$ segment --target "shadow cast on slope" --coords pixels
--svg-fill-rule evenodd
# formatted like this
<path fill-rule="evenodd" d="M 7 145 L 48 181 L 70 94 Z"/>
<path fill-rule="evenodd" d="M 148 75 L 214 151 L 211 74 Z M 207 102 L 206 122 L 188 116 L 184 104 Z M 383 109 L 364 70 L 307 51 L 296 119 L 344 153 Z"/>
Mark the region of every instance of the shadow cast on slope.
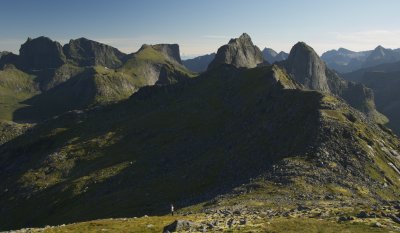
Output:
<path fill-rule="evenodd" d="M 26 135 L 7 144 L 7 154 L 0 164 L 10 182 L 21 177 L 31 169 L 48 168 L 50 175 L 66 164 L 46 163 L 50 155 L 67 147 L 66 161 L 73 161 L 73 166 L 63 174 L 58 184 L 39 190 L 27 198 L 21 194 L 30 193 L 20 185 L 3 197 L 0 225 L 7 229 L 50 224 L 58 224 L 102 218 L 140 216 L 146 214 L 159 215 L 168 213 L 169 203 L 175 203 L 179 208 L 208 201 L 219 195 L 229 193 L 234 188 L 268 171 L 274 163 L 286 157 L 306 154 L 316 137 L 319 123 L 319 103 L 322 95 L 317 92 L 283 89 L 272 82 L 268 69 L 248 71 L 221 68 L 191 81 L 169 86 L 144 88 L 127 101 L 92 112 L 80 118 L 71 113 L 39 126 L 37 134 Z M 106 169 L 115 167 L 124 164 L 118 172 L 103 179 L 97 179 Z M 7 171 L 6 167 L 13 163 L 17 166 L 19 158 L 25 158 L 24 163 L 13 171 Z M 4 201 L 13 194 L 22 196 L 9 202 Z M 48 134 L 58 128 L 66 128 L 60 134 Z M 51 170 L 52 165 L 57 165 Z"/>
<path fill-rule="evenodd" d="M 17 122 L 39 122 L 61 114 L 71 110 L 78 109 L 85 107 L 94 100 L 96 92 L 93 76 L 94 72 L 91 68 L 85 71 L 69 79 L 65 82 L 49 90 L 31 98 L 22 103 L 28 105 L 28 106 L 15 111 L 13 115 L 13 120 Z"/>

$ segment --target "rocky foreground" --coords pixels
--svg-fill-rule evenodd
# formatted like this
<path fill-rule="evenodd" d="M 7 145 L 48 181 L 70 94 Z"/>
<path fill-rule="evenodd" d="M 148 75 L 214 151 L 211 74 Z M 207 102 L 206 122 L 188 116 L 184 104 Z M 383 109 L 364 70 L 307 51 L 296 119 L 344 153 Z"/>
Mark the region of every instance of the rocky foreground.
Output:
<path fill-rule="evenodd" d="M 8 232 L 126 232 L 400 232 L 400 203 L 388 203 L 384 206 L 366 206 L 365 203 L 354 203 L 354 207 L 347 206 L 350 203 L 340 202 L 326 202 L 325 206 L 321 205 L 317 206 L 301 204 L 293 208 L 272 209 L 268 208 L 256 208 L 239 205 L 227 208 L 219 208 L 205 209 L 195 213 L 190 210 L 183 210 L 174 216 L 148 216 L 129 218 L 114 218 L 86 222 L 55 226 L 47 226 L 43 228 L 27 228 Z"/>

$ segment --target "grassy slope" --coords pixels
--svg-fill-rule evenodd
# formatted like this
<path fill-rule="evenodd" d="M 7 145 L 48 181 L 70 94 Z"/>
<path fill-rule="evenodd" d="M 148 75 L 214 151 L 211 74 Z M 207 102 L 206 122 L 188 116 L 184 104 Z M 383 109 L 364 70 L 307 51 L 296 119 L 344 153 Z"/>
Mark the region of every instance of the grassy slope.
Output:
<path fill-rule="evenodd" d="M 25 106 L 22 102 L 27 99 L 39 93 L 38 91 L 33 77 L 19 70 L 14 67 L 9 66 L 2 70 L 0 70 L 0 119 L 12 121 L 13 117 L 13 113 L 15 110 Z"/>
<path fill-rule="evenodd" d="M 266 200 L 275 195 L 318 192 L 321 187 L 306 178 L 321 174 L 335 174 L 341 166 L 342 161 L 333 161 L 329 167 L 319 169 L 312 166 L 314 162 L 302 158 L 296 160 L 296 155 L 303 155 L 316 140 L 318 123 L 322 114 L 325 120 L 359 132 L 360 137 L 367 137 L 373 140 L 384 140 L 384 147 L 396 149 L 397 139 L 386 134 L 378 135 L 374 129 L 370 132 L 363 121 L 355 121 L 347 115 L 352 112 L 345 106 L 341 110 L 334 107 L 341 104 L 337 99 L 312 91 L 291 90 L 296 86 L 282 71 L 277 70 L 275 74 L 288 89 L 282 90 L 271 77 L 274 73 L 268 67 L 240 71 L 222 66 L 218 71 L 210 72 L 196 80 L 167 87 L 149 87 L 143 89 L 128 101 L 93 112 L 66 115 L 38 127 L 30 134 L 20 138 L 2 148 L 1 167 L 7 166 L 8 175 L 0 185 L 0 190 L 10 189 L 0 201 L 8 214 L 1 217 L 2 224 L 14 226 L 40 225 L 50 223 L 62 223 L 111 216 L 128 216 L 152 213 L 165 213 L 169 202 L 177 202 L 184 206 L 209 200 L 219 194 L 230 192 L 233 187 L 246 182 L 271 168 L 271 164 L 287 157 L 286 163 L 302 169 L 303 174 L 292 176 L 287 189 L 274 189 L 268 185 L 259 190 Z M 373 141 L 374 152 L 383 153 L 375 155 L 377 179 L 392 181 L 388 191 L 383 193 L 389 200 L 398 197 L 393 194 L 399 188 L 398 175 L 386 164 L 389 159 L 399 168 L 399 163 L 377 149 L 383 147 Z M 354 187 L 333 183 L 320 191 L 322 195 L 332 193 L 349 193 L 358 197 L 362 196 L 373 197 L 367 186 Z M 365 145 L 367 139 L 360 139 L 360 145 Z M 334 134 L 328 134 L 331 141 Z"/>
<path fill-rule="evenodd" d="M 390 228 L 385 227 L 379 228 L 371 226 L 377 220 L 345 223 L 337 223 L 336 221 L 311 218 L 276 218 L 272 219 L 261 219 L 253 223 L 246 226 L 231 228 L 226 227 L 218 232 L 230 232 L 234 233 L 239 232 L 263 232 L 270 233 L 274 232 L 291 233 L 317 233 L 321 232 L 328 233 L 343 233 L 348 232 L 357 233 L 372 232 L 370 233 L 388 232 Z M 32 230 L 32 232 L 57 233 L 58 232 L 98 232 L 102 231 L 111 232 L 141 232 L 145 233 L 162 232 L 163 227 L 171 223 L 176 219 L 184 219 L 199 222 L 205 217 L 201 216 L 161 216 L 159 217 L 145 217 L 133 219 L 110 219 L 98 220 L 73 224 L 69 225 L 51 228 Z"/>
<path fill-rule="evenodd" d="M 125 73 L 127 73 L 136 78 L 138 85 L 144 86 L 148 85 L 152 85 L 158 80 L 150 79 L 146 76 L 152 76 L 153 74 L 150 70 L 156 69 L 156 70 L 163 66 L 167 67 L 168 71 L 169 69 L 174 76 L 179 76 L 194 77 L 196 73 L 193 73 L 187 69 L 182 65 L 176 62 L 171 60 L 166 56 L 155 49 L 151 46 L 145 46 L 140 50 L 136 53 L 131 56 L 127 61 L 118 71 Z M 175 83 L 174 77 L 171 77 L 171 83 Z M 157 65 L 154 68 L 153 64 Z"/>

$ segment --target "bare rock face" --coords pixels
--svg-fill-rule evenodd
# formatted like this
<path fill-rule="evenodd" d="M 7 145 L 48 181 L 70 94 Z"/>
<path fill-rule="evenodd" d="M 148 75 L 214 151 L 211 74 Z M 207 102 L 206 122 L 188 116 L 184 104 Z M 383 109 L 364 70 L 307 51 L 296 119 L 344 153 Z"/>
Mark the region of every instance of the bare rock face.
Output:
<path fill-rule="evenodd" d="M 326 67 L 323 61 L 319 57 L 313 49 L 303 42 L 299 42 L 291 48 L 290 54 L 287 60 L 286 67 L 288 71 L 298 82 L 302 84 L 307 88 L 320 91 L 326 92 L 330 92 L 327 78 L 325 73 L 326 71 Z"/>
<path fill-rule="evenodd" d="M 89 40 L 85 38 L 81 38 L 74 40 L 70 40 L 70 42 L 63 47 L 64 52 L 68 58 L 76 63 L 81 66 L 92 66 L 99 65 L 111 68 L 116 68 L 122 65 L 124 59 L 126 55 L 117 49 L 112 47 L 95 41 Z"/>
<path fill-rule="evenodd" d="M 34 39 L 29 38 L 20 48 L 20 56 L 19 56 L 21 67 L 28 70 L 39 70 L 43 69 L 56 68 L 60 66 L 66 62 L 66 58 L 63 52 L 61 44 L 46 37 L 42 36 Z"/>
<path fill-rule="evenodd" d="M 214 68 L 222 64 L 229 64 L 233 65 L 238 68 L 243 67 L 249 68 L 253 68 L 260 64 L 264 62 L 263 55 L 260 49 L 252 43 L 251 37 L 244 32 L 240 37 L 235 39 L 231 39 L 228 44 L 223 46 L 219 48 L 215 58 L 208 67 L 208 69 Z"/>

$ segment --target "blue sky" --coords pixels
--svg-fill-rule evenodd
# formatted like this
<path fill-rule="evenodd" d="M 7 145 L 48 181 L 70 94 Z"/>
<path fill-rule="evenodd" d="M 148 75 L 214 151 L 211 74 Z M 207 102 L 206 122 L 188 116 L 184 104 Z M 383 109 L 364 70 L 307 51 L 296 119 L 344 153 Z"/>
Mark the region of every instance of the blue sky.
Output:
<path fill-rule="evenodd" d="M 357 51 L 371 49 L 379 45 L 390 48 L 400 48 L 400 0 L 257 0 L 109 0 L 0 0 L 0 51 L 5 50 L 16 52 L 27 37 L 47 36 L 62 43 L 67 43 L 70 39 L 84 37 L 112 45 L 125 52 L 134 52 L 144 43 L 150 44 L 159 43 L 179 43 L 183 56 L 191 56 L 213 52 L 233 38 L 246 31 L 252 38 L 254 43 L 261 48 L 270 47 L 276 50 L 289 51 L 292 45 L 299 41 L 304 41 L 314 48 L 320 54 L 326 50 L 344 47 Z"/>

